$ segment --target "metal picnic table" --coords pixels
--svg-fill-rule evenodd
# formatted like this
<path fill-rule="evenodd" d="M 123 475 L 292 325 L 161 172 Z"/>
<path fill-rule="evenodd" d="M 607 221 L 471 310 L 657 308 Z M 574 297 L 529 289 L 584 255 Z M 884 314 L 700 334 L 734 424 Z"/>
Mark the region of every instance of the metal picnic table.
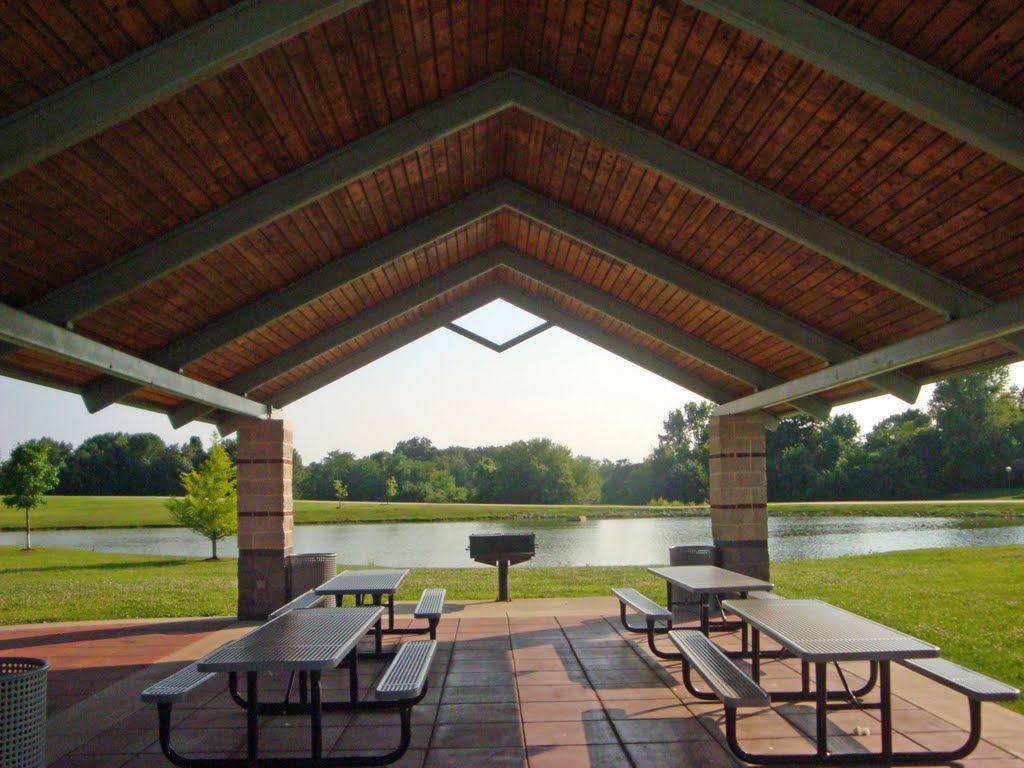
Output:
<path fill-rule="evenodd" d="M 408 574 L 410 570 L 378 570 L 349 570 L 341 573 L 317 587 L 313 590 L 319 595 L 336 595 L 340 606 L 345 595 L 353 595 L 357 606 L 362 605 L 368 595 L 374 605 L 382 605 L 383 596 L 387 595 L 388 623 L 388 630 L 394 632 L 394 596 L 401 584 Z"/>
<path fill-rule="evenodd" d="M 318 764 L 322 757 L 322 712 L 326 709 L 359 708 L 356 645 L 370 628 L 380 624 L 383 608 L 379 606 L 363 606 L 341 609 L 292 611 L 259 627 L 249 634 L 212 652 L 197 663 L 198 672 L 225 672 L 230 674 L 232 696 L 247 709 L 247 760 L 230 759 L 203 762 L 204 765 L 255 765 L 259 757 L 259 714 L 306 713 L 310 715 L 310 748 L 312 764 Z M 259 672 L 286 671 L 309 675 L 310 702 L 305 701 L 305 689 L 300 704 L 278 703 L 260 703 L 258 683 Z M 350 672 L 350 700 L 346 702 L 321 702 L 320 678 L 323 671 L 336 668 L 348 658 Z M 245 700 L 237 693 L 237 676 L 240 672 L 246 675 Z"/>
<path fill-rule="evenodd" d="M 724 608 L 740 617 L 752 628 L 752 677 L 756 683 L 760 678 L 760 632 L 768 635 L 804 663 L 802 691 L 770 692 L 772 701 L 815 701 L 817 754 L 783 755 L 756 755 L 745 752 L 737 743 L 734 718 L 727 722 L 727 739 L 731 748 L 742 759 L 753 763 L 798 764 L 802 763 L 835 764 L 877 761 L 906 764 L 932 764 L 944 753 L 893 753 L 893 743 L 890 665 L 892 661 L 937 657 L 940 649 L 936 646 L 824 602 L 813 600 L 761 600 L 742 599 L 725 601 Z M 855 708 L 880 710 L 881 732 L 881 751 L 877 753 L 854 753 L 830 754 L 828 747 L 827 717 L 830 710 Z M 872 663 L 871 680 L 861 691 L 849 692 L 844 703 L 828 703 L 841 695 L 827 690 L 827 664 L 843 661 L 867 661 Z M 877 674 L 880 697 L 878 703 L 863 703 L 855 697 L 870 690 Z M 814 692 L 810 690 L 807 666 L 814 665 Z"/>
<path fill-rule="evenodd" d="M 744 597 L 751 591 L 771 591 L 774 587 L 773 583 L 715 566 L 705 565 L 693 566 L 665 566 L 648 568 L 649 572 L 665 580 L 667 584 L 668 605 L 672 604 L 672 585 L 697 595 L 700 601 L 700 629 L 706 635 L 713 631 L 744 629 L 738 623 L 725 621 L 712 623 L 710 619 L 709 596 L 737 593 Z M 743 651 L 747 649 L 746 634 L 744 630 L 743 639 Z"/>

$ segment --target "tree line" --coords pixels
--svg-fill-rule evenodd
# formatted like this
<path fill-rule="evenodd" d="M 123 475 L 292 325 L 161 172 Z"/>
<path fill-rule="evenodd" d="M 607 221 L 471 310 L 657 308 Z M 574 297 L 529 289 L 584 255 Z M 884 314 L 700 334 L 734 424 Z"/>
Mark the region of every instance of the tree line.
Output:
<path fill-rule="evenodd" d="M 295 498 L 329 500 L 551 504 L 591 504 L 704 503 L 708 497 L 708 427 L 712 404 L 691 403 L 669 413 L 655 447 L 643 461 L 596 461 L 548 439 L 521 440 L 504 446 L 438 448 L 425 436 L 399 441 L 393 449 L 358 458 L 351 452 L 333 451 L 320 460 L 305 465 L 297 452 L 293 454 L 293 486 Z M 988 489 L 1024 479 L 1024 394 L 1012 386 L 1007 368 L 941 381 L 925 410 L 910 409 L 880 422 L 864 436 L 853 416 L 843 415 L 818 423 L 804 416 L 787 419 L 767 433 L 768 493 L 771 501 L 938 498 L 944 495 Z M 30 443 L 40 445 L 60 472 L 53 493 L 69 495 L 180 495 L 182 474 L 196 471 L 209 456 L 196 436 L 182 445 L 166 445 L 157 435 L 112 433 L 90 437 L 77 447 L 45 438 Z M 233 461 L 235 440 L 221 443 Z"/>

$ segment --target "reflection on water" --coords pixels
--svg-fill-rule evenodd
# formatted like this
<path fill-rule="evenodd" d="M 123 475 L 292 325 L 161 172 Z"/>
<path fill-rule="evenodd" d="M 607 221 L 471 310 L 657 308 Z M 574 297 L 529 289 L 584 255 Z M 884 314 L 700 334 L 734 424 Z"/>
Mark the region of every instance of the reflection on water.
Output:
<path fill-rule="evenodd" d="M 467 552 L 469 534 L 536 531 L 537 556 L 523 566 L 656 564 L 667 562 L 669 546 L 711 543 L 710 518 L 682 518 L 614 519 L 572 523 L 525 521 L 505 523 L 477 522 L 334 525 L 300 526 L 295 529 L 295 552 L 336 551 L 339 563 L 420 567 L 476 567 Z M 769 523 L 769 546 L 772 560 L 813 559 L 907 549 L 1013 544 L 1024 544 L 1024 519 L 1006 520 L 986 518 L 846 517 L 770 518 Z M 211 548 L 205 539 L 181 529 L 131 529 L 86 531 L 40 531 L 32 533 L 35 545 L 124 553 L 208 556 Z M 23 540 L 23 533 L 0 533 L 1 545 L 19 546 Z M 234 538 L 219 543 L 219 552 L 228 558 L 238 555 Z"/>

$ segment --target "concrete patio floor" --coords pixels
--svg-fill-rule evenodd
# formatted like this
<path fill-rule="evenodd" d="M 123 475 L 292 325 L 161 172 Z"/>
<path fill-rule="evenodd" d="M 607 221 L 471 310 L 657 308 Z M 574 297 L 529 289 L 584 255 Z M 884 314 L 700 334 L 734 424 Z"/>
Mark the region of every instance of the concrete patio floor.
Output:
<path fill-rule="evenodd" d="M 586 766 L 739 766 L 724 744 L 723 708 L 693 699 L 680 684 L 678 663 L 660 662 L 648 652 L 643 638 L 620 630 L 617 602 L 610 598 L 450 604 L 439 628 L 440 647 L 425 700 L 415 708 L 412 747 L 399 766 L 528 766 L 532 768 Z M 36 625 L 0 628 L 0 654 L 45 657 L 52 665 L 49 682 L 48 763 L 54 768 L 93 766 L 170 766 L 158 749 L 155 706 L 142 706 L 138 696 L 146 686 L 252 628 L 229 619 L 167 620 Z M 899 667 L 893 667 L 896 748 L 948 748 L 963 741 L 968 713 L 964 698 Z M 197 755 L 244 755 L 245 715 L 228 697 L 223 680 L 214 679 L 175 707 L 174 742 L 185 752 Z M 814 723 L 808 707 L 790 705 L 774 711 L 750 711 L 739 725 L 741 743 L 755 751 L 807 751 Z M 1024 768 L 1024 718 L 1002 707 L 985 704 L 983 742 L 962 765 L 980 768 Z M 343 754 L 375 748 L 385 751 L 397 740 L 397 714 L 326 714 L 324 754 Z M 308 723 L 304 717 L 263 718 L 262 745 L 265 755 L 303 755 L 308 750 Z M 833 750 L 854 752 L 863 745 L 878 747 L 878 722 L 875 712 L 848 711 L 831 717 Z M 799 672 L 793 662 L 769 662 L 765 667 L 765 688 L 792 684 Z M 325 682 L 325 696 L 347 688 L 347 674 L 341 671 Z M 362 680 L 370 691 L 381 665 L 363 663 Z M 268 677 L 260 691 L 283 690 L 286 679 Z M 726 645 L 739 643 L 736 637 L 715 636 Z M 859 727 L 872 735 L 852 736 Z"/>

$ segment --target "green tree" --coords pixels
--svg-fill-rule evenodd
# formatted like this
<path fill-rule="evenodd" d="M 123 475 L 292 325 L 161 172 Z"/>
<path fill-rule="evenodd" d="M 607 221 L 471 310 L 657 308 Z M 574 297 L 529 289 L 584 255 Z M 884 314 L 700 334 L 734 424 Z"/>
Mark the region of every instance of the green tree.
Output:
<path fill-rule="evenodd" d="M 348 497 L 348 491 L 344 483 L 340 480 L 334 480 L 333 484 L 334 494 L 338 503 L 337 505 L 340 510 L 342 502 Z"/>
<path fill-rule="evenodd" d="M 1016 437 L 1024 417 L 1007 368 L 999 368 L 966 376 L 947 379 L 938 384 L 927 406 L 941 438 L 942 474 L 946 490 L 961 491 L 982 489 L 1002 481 L 1005 466 L 1012 465 L 1019 448 Z"/>
<path fill-rule="evenodd" d="M 396 478 L 393 476 L 389 476 L 385 482 L 385 493 L 386 501 L 389 502 L 397 496 L 398 492 L 398 486 Z"/>
<path fill-rule="evenodd" d="M 16 446 L 6 462 L 0 465 L 0 493 L 4 504 L 10 508 L 23 510 L 25 517 L 25 550 L 31 550 L 30 511 L 43 503 L 43 496 L 58 484 L 61 465 L 51 463 L 49 444 L 42 441 L 29 441 Z"/>
<path fill-rule="evenodd" d="M 217 541 L 237 531 L 237 506 L 236 469 L 224 447 L 218 444 L 213 446 L 207 459 L 197 471 L 182 473 L 180 480 L 185 494 L 183 499 L 168 499 L 167 506 L 176 522 L 210 539 L 212 546 L 212 559 L 217 561 Z"/>

